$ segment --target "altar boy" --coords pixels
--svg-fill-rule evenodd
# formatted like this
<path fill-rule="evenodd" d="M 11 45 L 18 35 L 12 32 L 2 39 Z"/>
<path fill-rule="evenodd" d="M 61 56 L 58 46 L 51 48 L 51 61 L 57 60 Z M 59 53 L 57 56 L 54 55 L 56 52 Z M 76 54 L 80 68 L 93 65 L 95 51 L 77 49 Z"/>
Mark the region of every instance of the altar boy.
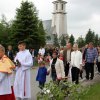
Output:
<path fill-rule="evenodd" d="M 11 77 L 10 77 L 12 73 L 13 68 L 15 68 L 14 64 L 13 63 L 5 54 L 5 49 L 1 44 L 0 46 L 0 100 L 15 100 L 15 97 L 12 89 L 14 88 L 12 87 L 11 86 Z"/>
<path fill-rule="evenodd" d="M 26 43 L 24 41 L 20 41 L 18 44 L 18 47 L 19 51 L 16 56 L 15 59 L 15 61 L 17 65 L 16 73 L 14 85 L 14 92 L 17 99 L 18 100 L 27 100 L 32 97 L 31 96 L 30 80 L 30 70 L 33 64 L 32 56 L 31 55 L 29 51 L 29 50 L 26 49 Z"/>

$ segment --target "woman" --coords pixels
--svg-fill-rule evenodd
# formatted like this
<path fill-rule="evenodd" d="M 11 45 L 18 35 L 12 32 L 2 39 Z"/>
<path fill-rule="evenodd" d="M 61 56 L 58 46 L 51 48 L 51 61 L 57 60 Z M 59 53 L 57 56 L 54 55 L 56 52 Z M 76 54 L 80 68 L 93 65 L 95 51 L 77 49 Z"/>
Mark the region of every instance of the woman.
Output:
<path fill-rule="evenodd" d="M 15 68 L 14 64 L 12 62 L 5 54 L 5 49 L 1 44 L 0 47 L 0 100 L 15 100 L 15 98 L 14 94 L 12 90 L 11 83 L 11 77 L 12 69 Z"/>
<path fill-rule="evenodd" d="M 72 82 L 76 82 L 74 83 L 79 84 L 79 74 L 81 69 L 82 71 L 82 54 L 78 49 L 78 44 L 74 44 L 73 46 L 73 50 L 74 50 L 71 54 L 71 63 L 72 69 L 71 70 L 72 78 Z"/>
<path fill-rule="evenodd" d="M 63 61 L 58 58 L 57 55 L 58 55 L 57 52 L 53 52 L 52 58 L 53 56 L 53 58 L 50 62 L 50 67 L 48 68 L 48 72 L 49 74 L 51 71 L 51 76 L 53 81 L 60 80 L 63 78 L 65 78 L 64 66 Z"/>

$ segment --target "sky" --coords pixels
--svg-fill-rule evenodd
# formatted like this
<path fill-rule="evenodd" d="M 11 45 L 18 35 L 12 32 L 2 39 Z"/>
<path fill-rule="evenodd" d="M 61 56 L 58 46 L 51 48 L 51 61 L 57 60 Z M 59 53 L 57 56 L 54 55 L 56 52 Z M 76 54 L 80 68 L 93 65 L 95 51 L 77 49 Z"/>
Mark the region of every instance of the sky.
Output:
<path fill-rule="evenodd" d="M 67 1 L 66 7 L 67 15 L 67 30 L 69 35 L 72 34 L 77 38 L 82 35 L 84 37 L 86 34 L 89 28 L 91 28 L 95 33 L 100 35 L 100 0 L 64 0 Z M 27 0 L 33 2 L 37 9 L 39 13 L 38 15 L 40 19 L 45 20 L 53 19 L 52 18 L 53 6 L 52 2 L 55 0 Z M 16 8 L 19 8 L 20 6 L 20 2 L 21 4 L 22 0 L 0 0 L 0 17 L 3 13 L 5 15 L 8 21 L 12 19 L 14 19 L 14 18 L 16 14 Z"/>

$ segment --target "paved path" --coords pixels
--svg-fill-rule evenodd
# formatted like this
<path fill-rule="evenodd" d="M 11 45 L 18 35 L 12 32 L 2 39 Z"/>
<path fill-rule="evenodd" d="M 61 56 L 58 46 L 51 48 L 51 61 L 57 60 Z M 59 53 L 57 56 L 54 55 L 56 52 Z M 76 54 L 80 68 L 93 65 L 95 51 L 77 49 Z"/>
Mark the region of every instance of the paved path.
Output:
<path fill-rule="evenodd" d="M 36 100 L 36 95 L 40 90 L 38 86 L 38 82 L 36 82 L 37 69 L 32 69 L 31 72 L 31 87 L 32 99 L 30 100 Z M 50 80 L 50 76 L 47 76 L 47 82 L 51 81 Z"/>

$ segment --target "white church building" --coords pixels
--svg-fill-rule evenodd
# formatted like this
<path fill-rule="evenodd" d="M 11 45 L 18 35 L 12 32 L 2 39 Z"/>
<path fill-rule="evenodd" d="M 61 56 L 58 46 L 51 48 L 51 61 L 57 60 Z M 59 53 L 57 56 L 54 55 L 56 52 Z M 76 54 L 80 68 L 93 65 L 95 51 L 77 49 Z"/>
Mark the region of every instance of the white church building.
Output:
<path fill-rule="evenodd" d="M 46 36 L 47 44 L 53 44 L 53 40 L 54 34 L 57 35 L 58 39 L 62 36 L 62 35 L 67 36 L 67 18 L 66 7 L 66 3 L 68 2 L 61 0 L 57 0 L 53 2 L 53 7 L 52 20 L 47 20 L 43 21 L 43 25 L 45 30 L 47 34 Z"/>

